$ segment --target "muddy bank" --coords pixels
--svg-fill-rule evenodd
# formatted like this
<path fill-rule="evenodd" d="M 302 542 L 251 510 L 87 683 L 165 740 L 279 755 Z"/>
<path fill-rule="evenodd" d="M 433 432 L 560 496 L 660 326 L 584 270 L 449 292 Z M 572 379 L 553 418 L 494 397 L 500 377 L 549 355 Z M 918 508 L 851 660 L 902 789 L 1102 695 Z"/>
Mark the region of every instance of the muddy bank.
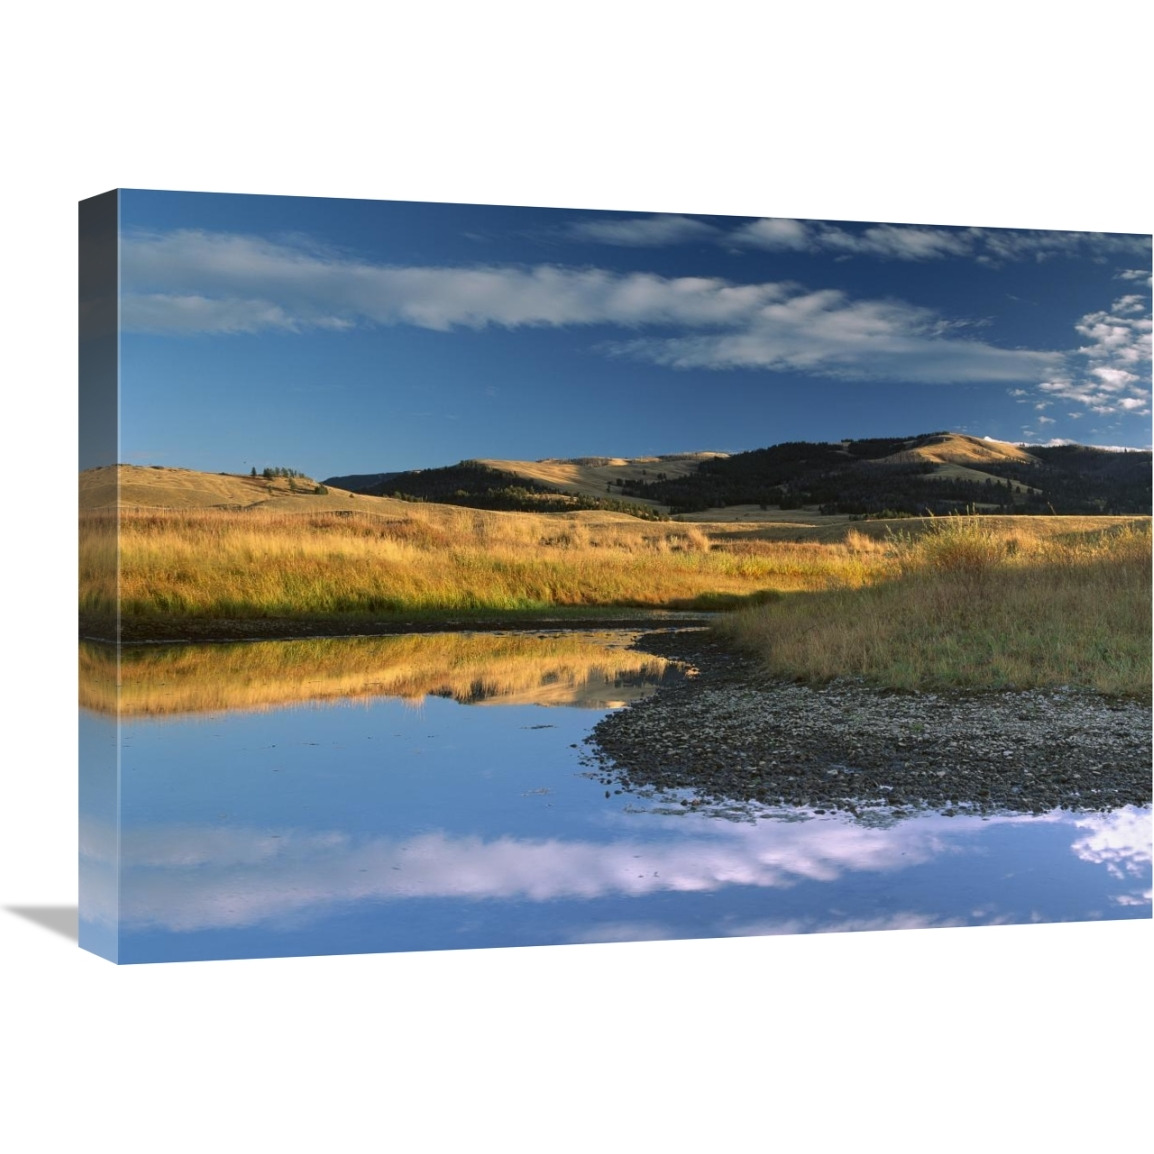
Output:
<path fill-rule="evenodd" d="M 770 679 L 754 660 L 725 649 L 706 631 L 649 633 L 636 643 L 641 650 L 690 663 L 696 676 L 603 719 L 587 741 L 606 778 L 632 790 L 691 790 L 703 801 L 737 800 L 829 810 L 901 812 L 929 807 L 949 812 L 1096 810 L 1151 803 L 1151 704 L 1067 689 L 962 693 L 904 693 L 876 690 L 851 680 L 814 688 Z"/>

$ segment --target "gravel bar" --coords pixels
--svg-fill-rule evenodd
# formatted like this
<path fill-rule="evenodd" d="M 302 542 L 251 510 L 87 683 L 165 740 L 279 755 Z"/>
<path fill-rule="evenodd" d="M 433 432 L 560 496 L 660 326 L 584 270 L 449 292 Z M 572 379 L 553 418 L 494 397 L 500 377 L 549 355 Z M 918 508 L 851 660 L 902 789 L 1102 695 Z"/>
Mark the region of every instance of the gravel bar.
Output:
<path fill-rule="evenodd" d="M 859 680 L 843 679 L 818 687 L 771 679 L 755 659 L 727 650 L 708 629 L 646 633 L 634 647 L 688 664 L 689 677 L 604 718 L 587 740 L 605 781 L 636 792 L 690 791 L 678 801 L 686 807 L 732 801 L 824 811 L 881 812 L 893 816 L 926 808 L 947 812 L 1045 812 L 1055 809 L 1104 810 L 1151 803 L 1151 703 L 1068 688 L 973 692 L 901 692 L 876 689 Z"/>

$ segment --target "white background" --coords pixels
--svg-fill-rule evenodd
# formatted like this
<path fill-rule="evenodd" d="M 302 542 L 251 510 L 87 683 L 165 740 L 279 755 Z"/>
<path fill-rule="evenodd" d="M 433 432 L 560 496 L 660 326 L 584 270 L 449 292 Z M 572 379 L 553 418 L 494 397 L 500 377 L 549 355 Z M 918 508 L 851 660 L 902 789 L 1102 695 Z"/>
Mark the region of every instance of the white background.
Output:
<path fill-rule="evenodd" d="M 700 1149 L 1068 1150 L 1120 1146 L 1148 1133 L 1152 923 L 1049 926 L 114 968 L 4 907 L 75 903 L 75 201 L 118 186 L 1153 232 L 1149 167 L 1149 24 L 1119 8 L 1109 20 L 1014 3 L 822 5 L 806 9 L 718 2 L 692 9 L 645 3 L 522 4 L 320 5 L 308 9 L 238 2 L 166 6 L 111 2 L 80 9 L 22 6 L 6 17 L 4 60 L 4 403 L 4 769 L 0 824 L 0 1134 L 20 1153 L 98 1142 L 122 1151 Z"/>

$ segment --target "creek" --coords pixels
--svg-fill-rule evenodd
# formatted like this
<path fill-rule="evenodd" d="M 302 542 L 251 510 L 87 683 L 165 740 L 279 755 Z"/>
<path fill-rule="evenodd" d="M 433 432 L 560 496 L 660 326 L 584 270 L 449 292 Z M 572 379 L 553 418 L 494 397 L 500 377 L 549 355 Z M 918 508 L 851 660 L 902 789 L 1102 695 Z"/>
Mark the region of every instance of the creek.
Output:
<path fill-rule="evenodd" d="M 600 718 L 688 675 L 676 663 L 628 649 L 636 633 L 620 631 L 444 634 L 124 648 L 119 699 L 109 687 L 110 650 L 81 644 L 81 747 L 117 747 L 119 819 L 85 800 L 93 795 L 81 780 L 82 915 L 89 935 L 114 935 L 120 962 L 282 956 L 1150 917 L 1151 808 L 1128 806 L 1107 813 L 973 814 L 916 813 L 892 822 L 862 823 L 848 814 L 727 804 L 685 805 L 689 794 L 620 789 L 598 765 L 585 741 Z"/>

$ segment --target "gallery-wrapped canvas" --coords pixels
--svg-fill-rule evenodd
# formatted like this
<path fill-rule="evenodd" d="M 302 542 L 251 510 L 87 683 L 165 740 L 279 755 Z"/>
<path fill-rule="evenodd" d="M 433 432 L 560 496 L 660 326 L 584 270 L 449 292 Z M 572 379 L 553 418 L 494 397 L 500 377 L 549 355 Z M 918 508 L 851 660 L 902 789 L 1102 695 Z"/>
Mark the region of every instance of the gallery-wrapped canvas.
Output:
<path fill-rule="evenodd" d="M 120 963 L 1151 917 L 1150 236 L 269 196 L 116 190 L 80 203 L 80 945 Z"/>

